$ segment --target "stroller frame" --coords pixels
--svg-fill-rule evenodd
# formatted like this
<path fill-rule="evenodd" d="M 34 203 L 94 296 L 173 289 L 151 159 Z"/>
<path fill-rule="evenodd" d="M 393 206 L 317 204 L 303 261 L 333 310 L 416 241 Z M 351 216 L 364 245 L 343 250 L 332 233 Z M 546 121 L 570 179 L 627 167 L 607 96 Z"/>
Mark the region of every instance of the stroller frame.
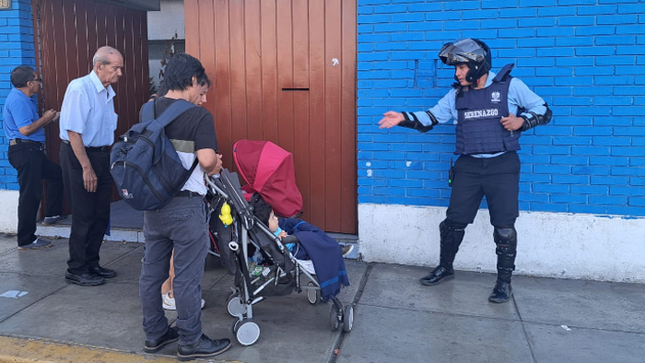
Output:
<path fill-rule="evenodd" d="M 309 303 L 315 305 L 321 302 L 321 287 L 317 279 L 304 269 L 286 247 L 253 213 L 253 209 L 242 195 L 239 180 L 235 174 L 224 168 L 218 176 L 206 178 L 209 193 L 215 198 L 222 198 L 231 205 L 234 231 L 233 238 L 227 245 L 230 250 L 234 252 L 237 265 L 236 280 L 235 287 L 231 287 L 232 292 L 227 301 L 227 311 L 231 316 L 236 318 L 231 327 L 233 334 L 241 345 L 248 346 L 253 344 L 260 338 L 260 326 L 254 321 L 253 306 L 266 298 L 260 295 L 266 289 L 270 287 L 276 288 L 282 279 L 291 279 L 289 293 L 295 290 L 299 293 L 306 289 Z M 331 299 L 330 324 L 333 331 L 337 330 L 342 323 L 344 332 L 350 332 L 353 326 L 353 303 L 343 307 L 342 303 L 335 296 Z M 271 264 L 263 269 L 259 277 L 252 278 L 249 272 L 248 254 L 249 250 L 249 242 L 263 251 Z M 254 241 L 249 235 L 255 233 L 256 239 L 266 238 L 264 245 L 259 241 Z M 300 280 L 302 274 L 308 281 L 306 286 L 301 285 Z M 272 250 L 271 245 L 275 247 L 274 254 L 263 249 L 268 247 Z M 210 202 L 211 212 L 217 203 Z M 215 251 L 208 251 L 213 255 L 220 256 Z M 266 245 L 267 239 L 270 245 Z"/>

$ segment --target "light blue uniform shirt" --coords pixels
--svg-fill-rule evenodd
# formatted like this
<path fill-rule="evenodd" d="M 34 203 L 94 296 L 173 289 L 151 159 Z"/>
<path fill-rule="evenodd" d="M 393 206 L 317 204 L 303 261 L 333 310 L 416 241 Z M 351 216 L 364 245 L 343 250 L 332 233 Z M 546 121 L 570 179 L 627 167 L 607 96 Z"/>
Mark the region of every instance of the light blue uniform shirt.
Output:
<path fill-rule="evenodd" d="M 516 78 L 512 78 L 509 86 L 508 97 L 508 106 L 509 112 L 519 117 L 517 113 L 519 107 L 523 107 L 526 111 L 524 114 L 530 112 L 540 115 L 544 115 L 547 110 L 544 104 L 544 100 L 532 91 L 520 80 Z M 455 125 L 458 121 L 458 112 L 455 106 L 457 90 L 453 88 L 433 107 L 428 110 L 436 119 L 440 123 L 446 123 L 452 120 Z M 425 126 L 432 125 L 430 117 L 423 111 L 419 112 L 414 112 L 420 122 Z M 496 75 L 494 72 L 489 72 L 485 87 L 490 86 Z M 471 155 L 477 157 L 494 157 L 504 153 L 500 153 L 485 155 Z M 533 115 L 527 114 L 527 118 Z"/>
<path fill-rule="evenodd" d="M 75 79 L 68 85 L 61 108 L 60 121 L 60 139 L 69 141 L 68 130 L 81 134 L 85 147 L 98 147 L 112 145 L 114 141 L 114 133 L 116 129 L 118 116 L 115 112 L 113 100 L 115 93 L 111 85 L 105 88 L 93 70 L 86 76 Z"/>
<path fill-rule="evenodd" d="M 3 115 L 4 121 L 3 126 L 5 134 L 8 140 L 19 139 L 24 139 L 44 143 L 45 141 L 45 129 L 41 127 L 31 134 L 26 136 L 20 133 L 19 129 L 23 127 L 28 126 L 37 121 L 39 117 L 35 99 L 29 97 L 19 89 L 13 88 L 5 100 L 5 105 L 3 111 Z"/>

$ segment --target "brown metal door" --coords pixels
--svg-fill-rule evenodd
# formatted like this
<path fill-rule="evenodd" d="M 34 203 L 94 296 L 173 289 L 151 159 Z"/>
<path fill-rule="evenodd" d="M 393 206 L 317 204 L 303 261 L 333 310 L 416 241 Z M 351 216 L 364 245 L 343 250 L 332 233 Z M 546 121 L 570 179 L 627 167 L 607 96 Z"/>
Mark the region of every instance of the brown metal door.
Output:
<path fill-rule="evenodd" d="M 39 35 L 36 39 L 36 48 L 40 54 L 37 64 L 43 80 L 43 91 L 38 95 L 43 108 L 60 110 L 67 85 L 71 80 L 88 74 L 92 68 L 92 57 L 99 47 L 109 45 L 119 50 L 124 56 L 124 74 L 114 88 L 117 95 L 115 99 L 115 110 L 119 117 L 115 137 L 124 133 L 133 125 L 138 122 L 138 112 L 143 103 L 147 101 L 149 96 L 147 29 L 147 16 L 145 11 L 135 10 L 87 0 L 33 0 L 34 23 Z M 47 142 L 47 152 L 50 159 L 59 163 L 59 149 L 61 141 L 59 137 L 59 125 L 55 123 L 46 126 Z M 113 200 L 119 199 L 119 195 L 114 188 Z"/>
<path fill-rule="evenodd" d="M 200 58 L 215 85 L 209 92 L 206 106 L 214 115 L 220 148 L 224 156 L 225 167 L 233 168 L 232 145 L 240 139 L 269 140 L 294 154 L 297 184 L 304 198 L 304 219 L 326 231 L 355 234 L 357 230 L 356 169 L 356 0 L 185 0 L 186 52 Z"/>

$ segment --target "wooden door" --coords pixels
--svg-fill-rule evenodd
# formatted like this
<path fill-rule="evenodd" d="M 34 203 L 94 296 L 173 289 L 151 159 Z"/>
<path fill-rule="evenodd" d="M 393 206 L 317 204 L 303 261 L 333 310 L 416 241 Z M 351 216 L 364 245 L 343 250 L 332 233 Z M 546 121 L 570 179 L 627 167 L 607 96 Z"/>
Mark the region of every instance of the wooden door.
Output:
<path fill-rule="evenodd" d="M 224 156 L 224 166 L 233 170 L 232 145 L 240 139 L 269 140 L 294 154 L 297 184 L 304 198 L 304 219 L 326 231 L 355 234 L 357 230 L 356 139 L 356 0 L 185 0 L 186 52 L 201 60 L 214 84 L 209 91 L 206 107 L 213 113 L 221 151 Z"/>

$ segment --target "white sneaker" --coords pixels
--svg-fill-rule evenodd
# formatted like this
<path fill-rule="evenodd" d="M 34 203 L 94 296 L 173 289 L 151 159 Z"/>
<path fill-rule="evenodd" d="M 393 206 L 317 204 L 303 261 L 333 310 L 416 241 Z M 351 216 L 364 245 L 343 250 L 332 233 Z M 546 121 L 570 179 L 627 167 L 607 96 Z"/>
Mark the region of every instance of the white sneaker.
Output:
<path fill-rule="evenodd" d="M 165 294 L 162 294 L 162 305 L 163 309 L 171 311 L 175 311 L 176 310 L 175 299 L 171 297 L 170 296 L 170 292 L 169 292 Z M 201 309 L 203 309 L 205 305 L 205 300 L 201 298 Z"/>

